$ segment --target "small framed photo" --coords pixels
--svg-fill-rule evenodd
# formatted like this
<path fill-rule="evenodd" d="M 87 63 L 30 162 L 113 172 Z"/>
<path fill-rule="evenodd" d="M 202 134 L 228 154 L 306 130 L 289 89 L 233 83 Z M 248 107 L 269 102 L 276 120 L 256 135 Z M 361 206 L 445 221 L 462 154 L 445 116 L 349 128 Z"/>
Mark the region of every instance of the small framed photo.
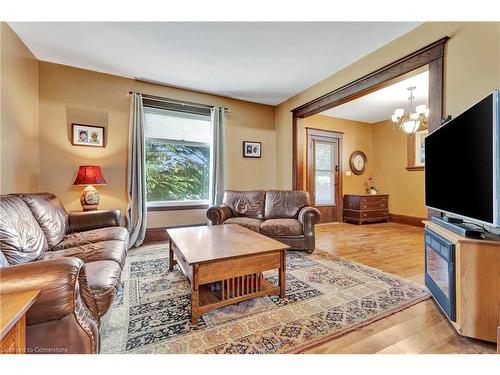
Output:
<path fill-rule="evenodd" d="M 81 146 L 104 147 L 104 127 L 91 125 L 87 125 L 72 123 L 72 144 Z"/>
<path fill-rule="evenodd" d="M 407 165 L 406 169 L 410 171 L 420 171 L 424 170 L 425 166 L 425 139 L 428 133 L 428 130 L 422 130 L 412 134 L 407 134 Z"/>
<path fill-rule="evenodd" d="M 261 149 L 262 147 L 261 142 L 245 141 L 243 141 L 243 157 L 250 158 L 261 158 Z"/>
<path fill-rule="evenodd" d="M 415 135 L 415 153 L 416 151 L 415 160 L 415 165 L 418 166 L 424 166 L 425 164 L 425 139 L 428 134 L 428 130 L 421 130 L 423 131 L 418 131 Z"/>

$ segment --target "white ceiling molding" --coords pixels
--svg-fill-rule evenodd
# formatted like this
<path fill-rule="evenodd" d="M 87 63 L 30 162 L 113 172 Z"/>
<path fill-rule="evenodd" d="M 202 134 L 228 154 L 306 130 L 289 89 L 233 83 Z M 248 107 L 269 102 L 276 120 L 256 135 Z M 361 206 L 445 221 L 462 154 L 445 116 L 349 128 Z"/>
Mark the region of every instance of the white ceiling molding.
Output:
<path fill-rule="evenodd" d="M 323 115 L 344 119 L 369 123 L 374 123 L 390 119 L 396 108 L 408 109 L 408 100 L 409 94 L 408 87 L 415 86 L 413 93 L 416 105 L 424 104 L 428 105 L 428 97 L 429 79 L 428 70 L 366 95 L 358 98 L 354 100 L 320 113 Z"/>
<path fill-rule="evenodd" d="M 39 60 L 72 66 L 110 74 L 143 80 L 255 102 L 276 105 L 322 80 L 418 26 L 418 22 L 260 22 L 209 22 L 72 22 L 11 22 L 10 25 Z"/>

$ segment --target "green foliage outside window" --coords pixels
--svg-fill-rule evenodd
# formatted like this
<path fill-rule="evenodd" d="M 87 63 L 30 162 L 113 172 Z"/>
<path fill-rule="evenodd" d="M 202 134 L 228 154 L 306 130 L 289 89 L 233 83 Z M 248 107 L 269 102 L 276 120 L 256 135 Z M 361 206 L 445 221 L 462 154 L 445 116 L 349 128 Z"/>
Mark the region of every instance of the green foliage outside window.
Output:
<path fill-rule="evenodd" d="M 198 145 L 170 143 L 164 143 L 147 141 L 146 146 L 146 179 L 147 201 L 175 201 L 198 200 L 208 200 L 209 196 L 209 166 L 210 150 L 209 145 L 202 144 Z"/>

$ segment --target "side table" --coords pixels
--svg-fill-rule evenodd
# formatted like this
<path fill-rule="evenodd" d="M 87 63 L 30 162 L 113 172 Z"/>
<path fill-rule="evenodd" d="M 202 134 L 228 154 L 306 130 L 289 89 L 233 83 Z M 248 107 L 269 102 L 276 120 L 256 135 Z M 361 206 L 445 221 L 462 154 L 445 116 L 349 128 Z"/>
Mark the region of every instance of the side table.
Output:
<path fill-rule="evenodd" d="M 26 314 L 29 309 L 34 303 L 40 292 L 37 290 L 8 294 L 0 294 L 0 354 L 17 354 L 26 353 Z"/>

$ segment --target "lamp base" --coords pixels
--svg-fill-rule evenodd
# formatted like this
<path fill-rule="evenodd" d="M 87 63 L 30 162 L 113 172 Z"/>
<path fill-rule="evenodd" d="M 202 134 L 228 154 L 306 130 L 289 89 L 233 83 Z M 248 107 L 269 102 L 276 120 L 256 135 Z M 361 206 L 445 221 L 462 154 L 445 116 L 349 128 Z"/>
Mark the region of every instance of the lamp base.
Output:
<path fill-rule="evenodd" d="M 80 198 L 80 200 L 83 211 L 90 211 L 97 210 L 99 203 L 99 194 L 97 190 L 91 185 L 88 185 L 82 192 Z"/>

